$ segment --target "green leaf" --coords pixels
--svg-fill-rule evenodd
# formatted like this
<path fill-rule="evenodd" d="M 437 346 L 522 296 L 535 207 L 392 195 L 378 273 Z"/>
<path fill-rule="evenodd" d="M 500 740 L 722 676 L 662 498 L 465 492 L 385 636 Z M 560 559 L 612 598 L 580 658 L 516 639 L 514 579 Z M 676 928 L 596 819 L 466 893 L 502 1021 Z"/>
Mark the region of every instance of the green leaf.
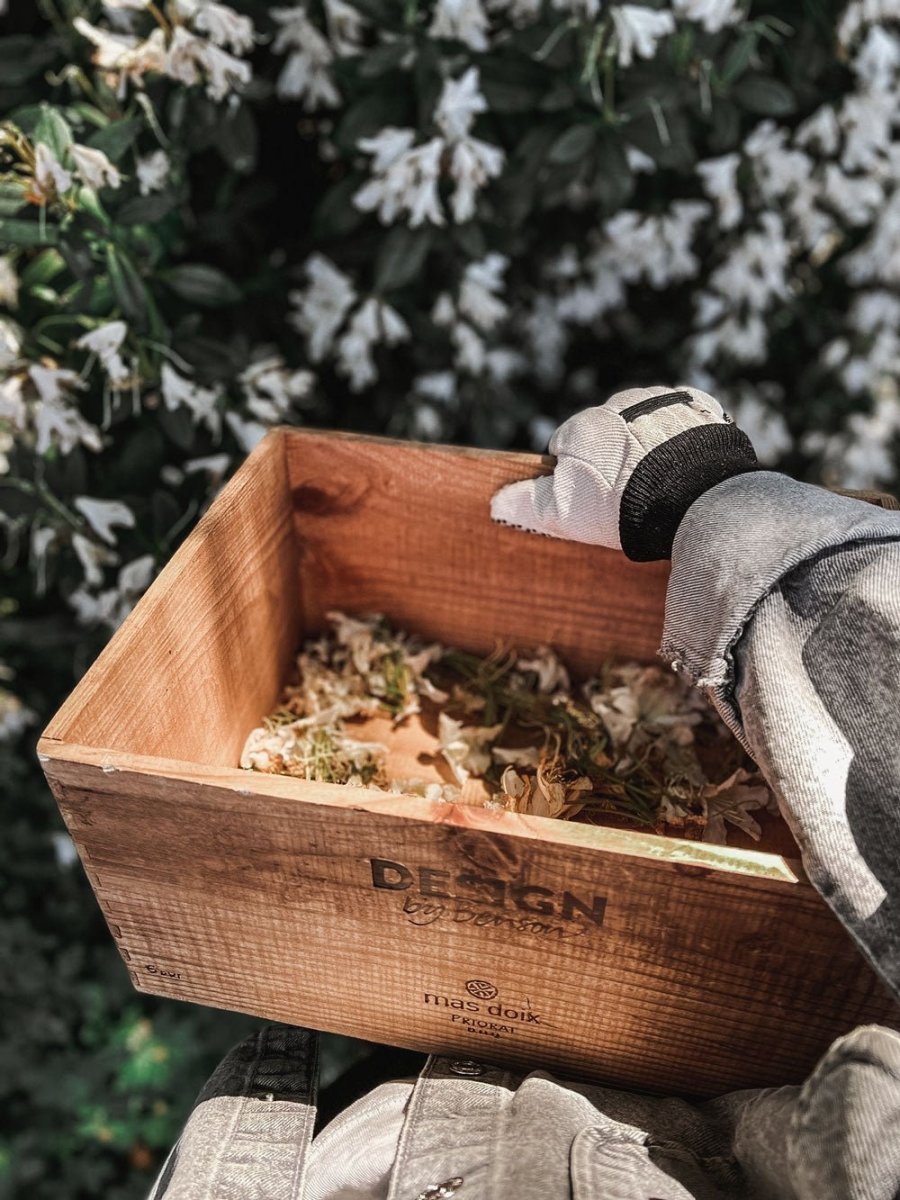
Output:
<path fill-rule="evenodd" d="M 518 113 L 531 111 L 537 108 L 542 97 L 541 92 L 527 85 L 486 79 L 481 83 L 481 90 L 487 101 L 490 111 L 502 113 Z"/>
<path fill-rule="evenodd" d="M 35 38 L 23 35 L 15 35 L 0 39 L 0 78 L 5 87 L 14 87 L 22 84 L 35 75 L 55 57 L 56 49 L 51 38 Z"/>
<path fill-rule="evenodd" d="M 106 257 L 108 273 L 116 301 L 125 316 L 143 326 L 147 313 L 147 294 L 145 286 L 131 260 L 111 243 L 108 243 Z"/>
<path fill-rule="evenodd" d="M 410 49 L 410 43 L 406 38 L 402 38 L 397 41 L 383 45 L 367 53 L 363 58 L 359 68 L 359 75 L 363 78 L 372 79 L 384 74 L 400 66 Z"/>
<path fill-rule="evenodd" d="M 482 227 L 474 221 L 470 221 L 462 225 L 455 226 L 453 230 L 454 239 L 470 259 L 477 261 L 485 257 L 488 252 L 489 247 Z"/>
<path fill-rule="evenodd" d="M 0 216 L 11 216 L 20 210 L 26 203 L 25 197 L 26 193 L 25 187 L 21 183 L 10 181 L 1 181 L 0 186 Z"/>
<path fill-rule="evenodd" d="M 735 82 L 742 76 L 749 66 L 758 41 L 758 37 L 755 31 L 750 31 L 740 38 L 730 51 L 718 76 L 723 83 L 730 84 Z"/>
<path fill-rule="evenodd" d="M 137 119 L 126 119 L 112 122 L 92 135 L 88 140 L 87 145 L 106 154 L 111 161 L 117 162 L 132 145 L 143 127 L 143 123 Z"/>
<path fill-rule="evenodd" d="M 126 226 L 146 224 L 155 224 L 169 214 L 180 202 L 180 194 L 170 191 L 144 196 L 136 196 L 124 202 L 117 211 L 115 217 L 117 223 Z"/>
<path fill-rule="evenodd" d="M 348 175 L 326 191 L 313 213 L 312 222 L 312 236 L 316 242 L 325 242 L 350 235 L 365 221 L 365 214 L 354 205 L 352 198 L 361 185 L 361 178 L 356 175 Z"/>
<path fill-rule="evenodd" d="M 388 88 L 366 96 L 349 107 L 338 124 L 334 135 L 335 143 L 347 153 L 355 153 L 360 139 L 377 133 L 389 126 L 402 126 L 408 123 L 408 100 L 402 88 Z"/>
<path fill-rule="evenodd" d="M 217 124 L 213 140 L 216 148 L 226 165 L 240 174 L 251 174 L 256 166 L 258 152 L 258 132 L 256 123 L 248 106 L 242 104 L 234 113 Z"/>
<path fill-rule="evenodd" d="M 59 111 L 48 104 L 44 103 L 40 107 L 40 115 L 32 135 L 33 141 L 43 143 L 49 147 L 60 162 L 64 160 L 68 150 L 74 140 L 71 129 Z"/>
<path fill-rule="evenodd" d="M 46 285 L 54 279 L 66 266 L 64 259 L 56 249 L 47 249 L 34 256 L 24 267 L 20 274 L 20 283 L 23 289 L 27 290 L 33 287 Z"/>
<path fill-rule="evenodd" d="M 712 120 L 710 135 L 710 147 L 714 153 L 723 153 L 736 147 L 740 138 L 741 127 L 740 112 L 736 105 L 727 100 L 716 100 L 713 105 Z"/>
<path fill-rule="evenodd" d="M 605 210 L 611 214 L 623 206 L 630 196 L 634 187 L 634 179 L 621 140 L 607 135 L 601 140 L 594 180 L 595 190 Z"/>
<path fill-rule="evenodd" d="M 177 294 L 189 302 L 206 307 L 220 307 L 240 301 L 242 292 L 232 280 L 217 268 L 204 264 L 184 264 L 162 273 L 161 278 Z"/>
<path fill-rule="evenodd" d="M 385 28 L 393 28 L 397 26 L 398 10 L 402 7 L 385 0 L 350 0 L 351 5 L 372 21 L 376 27 Z"/>
<path fill-rule="evenodd" d="M 374 286 L 376 291 L 385 292 L 405 286 L 419 275 L 433 240 L 433 231 L 429 229 L 412 230 L 406 227 L 398 226 L 390 231 L 383 241 L 376 261 Z"/>
<path fill-rule="evenodd" d="M 783 116 L 793 113 L 797 107 L 794 95 L 786 85 L 768 76 L 755 75 L 744 77 L 733 89 L 732 96 L 745 110 L 756 114 L 770 116 Z"/>
<path fill-rule="evenodd" d="M 661 166 L 677 169 L 684 169 L 692 165 L 696 157 L 696 151 L 689 126 L 683 113 L 676 109 L 660 109 L 656 118 L 650 110 L 629 121 L 624 130 L 626 140 L 636 146 Z"/>
<path fill-rule="evenodd" d="M 22 219 L 2 218 L 0 222 L 0 245 L 7 247 L 20 248 L 54 244 L 58 241 L 59 235 L 58 227 L 47 222 L 43 224 L 36 221 L 29 221 Z"/>
<path fill-rule="evenodd" d="M 184 451 L 190 451 L 194 449 L 196 437 L 193 419 L 189 410 L 183 405 L 174 410 L 170 410 L 163 403 L 157 411 L 159 424 L 166 436 Z"/>
<path fill-rule="evenodd" d="M 551 146 L 547 157 L 548 161 L 557 164 L 567 164 L 576 162 L 586 156 L 594 146 L 597 138 L 597 126 L 582 123 L 572 126 L 557 138 Z"/>

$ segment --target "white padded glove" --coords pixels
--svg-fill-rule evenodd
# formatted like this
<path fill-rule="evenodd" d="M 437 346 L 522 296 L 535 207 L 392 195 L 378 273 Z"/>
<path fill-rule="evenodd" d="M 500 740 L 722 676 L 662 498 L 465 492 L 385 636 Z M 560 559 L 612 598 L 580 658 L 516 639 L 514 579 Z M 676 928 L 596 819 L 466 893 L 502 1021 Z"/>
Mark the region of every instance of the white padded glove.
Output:
<path fill-rule="evenodd" d="M 497 521 L 546 535 L 620 549 L 631 559 L 643 561 L 670 557 L 675 530 L 690 504 L 706 490 L 729 477 L 759 467 L 751 444 L 712 396 L 695 388 L 655 386 L 616 393 L 605 404 L 583 410 L 566 420 L 552 435 L 548 450 L 558 458 L 552 475 L 511 483 L 496 493 L 491 502 L 491 517 Z"/>

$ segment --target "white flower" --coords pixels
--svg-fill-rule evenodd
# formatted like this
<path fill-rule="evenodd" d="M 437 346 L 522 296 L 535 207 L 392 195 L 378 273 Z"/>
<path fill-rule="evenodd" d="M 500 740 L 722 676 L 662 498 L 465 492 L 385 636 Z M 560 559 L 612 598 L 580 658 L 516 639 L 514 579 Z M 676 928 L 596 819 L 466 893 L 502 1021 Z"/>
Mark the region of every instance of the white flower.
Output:
<path fill-rule="evenodd" d="M 736 185 L 737 172 L 740 162 L 740 154 L 734 153 L 697 164 L 697 170 L 703 182 L 704 190 L 717 203 L 720 224 L 723 229 L 731 229 L 739 223 L 743 214 L 743 203 Z"/>
<path fill-rule="evenodd" d="M 525 25 L 535 20 L 541 11 L 542 0 L 487 0 L 487 8 L 493 12 L 503 12 L 507 14 L 514 25 L 518 27 Z"/>
<path fill-rule="evenodd" d="M 16 323 L 8 319 L 0 317 L 0 371 L 5 371 L 13 367 L 20 357 L 23 339 L 22 330 Z"/>
<path fill-rule="evenodd" d="M 276 355 L 261 360 L 250 365 L 239 378 L 249 411 L 262 422 L 273 424 L 282 419 L 290 410 L 294 402 L 308 397 L 315 383 L 315 376 L 308 370 L 293 371 L 286 367 L 282 358 Z"/>
<path fill-rule="evenodd" d="M 341 98 L 331 78 L 330 68 L 334 58 L 334 52 L 327 39 L 308 18 L 304 6 L 271 9 L 271 17 L 280 27 L 273 44 L 274 53 L 291 52 L 277 82 L 277 91 L 280 97 L 302 100 L 306 111 L 312 111 L 323 105 L 332 106 L 339 104 Z"/>
<path fill-rule="evenodd" d="M 537 647 L 533 657 L 523 656 L 516 661 L 516 671 L 534 672 L 537 676 L 537 690 L 541 693 L 551 694 L 559 691 L 568 692 L 570 688 L 570 680 L 567 670 L 551 647 L 544 645 Z"/>
<path fill-rule="evenodd" d="M 451 329 L 451 338 L 456 350 L 455 364 L 460 369 L 474 375 L 479 375 L 483 370 L 486 359 L 486 349 L 484 341 L 470 325 L 463 321 L 457 321 Z"/>
<path fill-rule="evenodd" d="M 488 49 L 487 29 L 488 21 L 480 0 L 438 0 L 428 32 L 433 37 L 459 40 L 478 52 Z"/>
<path fill-rule="evenodd" d="M 95 27 L 79 15 L 72 23 L 76 30 L 93 43 L 96 49 L 93 58 L 94 63 L 102 69 L 120 73 L 123 81 L 129 77 L 138 84 L 147 72 L 165 72 L 167 53 L 163 29 L 157 28 L 143 41 L 129 34 L 114 34 L 107 30 Z"/>
<path fill-rule="evenodd" d="M 701 24 L 707 32 L 714 33 L 719 31 L 727 25 L 737 24 L 743 17 L 743 0 L 673 0 L 673 7 L 678 15 Z"/>
<path fill-rule="evenodd" d="M 26 426 L 27 414 L 27 409 L 22 395 L 24 382 L 21 376 L 12 375 L 0 381 L 0 420 L 11 426 L 17 432 L 23 432 Z"/>
<path fill-rule="evenodd" d="M 321 255 L 315 253 L 305 263 L 305 273 L 309 282 L 304 290 L 293 291 L 290 298 L 298 309 L 289 319 L 290 323 L 306 337 L 309 357 L 314 362 L 321 362 L 356 298 L 356 292 L 348 276 L 344 275 L 332 262 Z"/>
<path fill-rule="evenodd" d="M 215 485 L 221 482 L 229 468 L 233 457 L 226 453 L 204 456 L 189 460 L 184 463 L 184 470 L 186 474 L 206 472 L 211 483 Z"/>
<path fill-rule="evenodd" d="M 168 363 L 164 363 L 161 370 L 161 386 L 163 399 L 166 407 L 173 411 L 184 405 L 190 410 L 195 424 L 204 422 L 212 435 L 217 438 L 221 431 L 220 390 L 215 388 L 205 388 L 181 376 Z"/>
<path fill-rule="evenodd" d="M 889 89 L 895 86 L 897 74 L 900 69 L 900 39 L 880 26 L 873 26 L 869 30 L 863 43 L 853 58 L 852 67 L 864 89 Z M 899 10 L 895 15 L 895 21 L 900 15 Z"/>
<path fill-rule="evenodd" d="M 31 565 L 35 573 L 35 588 L 38 595 L 42 595 L 46 590 L 46 564 L 50 548 L 57 540 L 57 534 L 55 529 L 49 526 L 41 526 L 33 525 L 31 531 L 29 549 Z"/>
<path fill-rule="evenodd" d="M 810 117 L 799 126 L 794 135 L 795 142 L 802 147 L 816 146 L 824 155 L 832 155 L 836 153 L 840 143 L 840 126 L 836 111 L 829 103 L 821 107 Z"/>
<path fill-rule="evenodd" d="M 99 431 L 82 417 L 79 412 L 59 399 L 46 399 L 36 406 L 33 415 L 36 437 L 36 453 L 41 456 L 55 444 L 63 455 L 70 453 L 79 443 L 96 452 L 102 451 L 102 441 Z M 77 375 L 69 371 L 56 371 L 57 375 L 71 376 L 75 385 L 78 381 Z M 34 376 L 35 371 L 45 369 L 32 367 L 29 373 Z"/>
<path fill-rule="evenodd" d="M 414 131 L 388 127 L 375 137 L 359 140 L 361 150 L 375 155 L 373 166 L 375 177 L 354 194 L 353 203 L 363 211 L 377 211 L 380 220 L 387 225 L 404 211 L 409 211 L 411 227 L 417 227 L 427 220 L 441 226 L 445 221 L 438 194 L 438 183 L 444 144 L 442 138 L 436 138 L 416 148 L 411 148 L 415 135 Z"/>
<path fill-rule="evenodd" d="M 388 126 L 375 137 L 359 140 L 361 150 L 373 155 L 374 178 L 354 195 L 354 204 L 364 211 L 377 211 L 382 223 L 390 223 L 405 211 L 409 213 L 409 226 L 416 227 L 427 221 L 441 226 L 446 222 L 437 192 L 442 165 L 449 152 L 449 173 L 457 185 L 450 202 L 455 222 L 468 221 L 475 213 L 475 196 L 482 186 L 502 170 L 504 155 L 500 148 L 471 137 L 469 130 L 476 114 L 486 109 L 486 103 L 478 88 L 478 71 L 472 67 L 458 80 L 446 80 L 435 110 L 435 120 L 443 135 L 415 147 L 415 130 Z"/>
<path fill-rule="evenodd" d="M 106 186 L 117 189 L 121 183 L 121 176 L 117 168 L 102 151 L 76 143 L 71 146 L 71 154 L 75 164 L 75 168 L 82 181 L 90 188 L 98 190 Z"/>
<path fill-rule="evenodd" d="M 339 372 L 349 377 L 352 390 L 359 391 L 378 379 L 372 351 L 380 340 L 390 346 L 409 339 L 410 333 L 407 325 L 393 308 L 373 298 L 369 298 L 359 308 L 349 323 L 347 331 L 339 340 L 336 347 L 337 367 Z"/>
<path fill-rule="evenodd" d="M 453 148 L 450 166 L 450 172 L 457 184 L 451 202 L 454 220 L 458 223 L 463 223 L 475 216 L 477 192 L 491 179 L 498 177 L 501 173 L 505 157 L 504 152 L 499 148 L 476 138 L 468 137 L 457 142 Z"/>
<path fill-rule="evenodd" d="M 236 54 L 246 54 L 253 50 L 254 42 L 254 27 L 250 18 L 239 14 L 229 7 L 211 0 L 176 0 L 176 8 L 183 18 L 191 21 L 194 29 L 207 35 L 216 46 L 229 47 Z"/>
<path fill-rule="evenodd" d="M 136 165 L 136 174 L 141 195 L 146 195 L 161 190 L 167 183 L 171 167 L 170 159 L 164 150 L 158 149 L 149 154 L 138 158 Z"/>
<path fill-rule="evenodd" d="M 471 775 L 483 775 L 491 765 L 491 754 L 489 743 L 500 731 L 503 725 L 465 727 L 442 710 L 438 716 L 439 751 L 448 763 L 458 782 L 463 785 Z"/>
<path fill-rule="evenodd" d="M 118 587 L 120 592 L 132 595 L 140 594 L 147 588 L 155 573 L 155 560 L 153 556 L 148 554 L 132 561 L 121 568 L 118 577 Z"/>
<path fill-rule="evenodd" d="M 453 371 L 429 372 L 418 376 L 414 382 L 414 389 L 417 394 L 436 402 L 445 407 L 451 407 L 455 405 L 457 398 L 457 380 Z"/>
<path fill-rule="evenodd" d="M 656 53 L 657 42 L 675 31 L 675 18 L 671 12 L 649 9 L 640 5 L 628 4 L 614 7 L 612 13 L 618 64 L 622 67 L 630 66 L 635 55 L 644 58 L 653 58 Z"/>
<path fill-rule="evenodd" d="M 72 175 L 59 162 L 50 147 L 41 142 L 36 145 L 35 168 L 30 193 L 38 203 L 46 203 L 68 191 L 72 185 Z"/>
<path fill-rule="evenodd" d="M 838 40 L 845 46 L 849 46 L 859 33 L 869 24 L 896 20 L 898 15 L 896 0 L 855 0 L 847 6 L 838 28 Z"/>
<path fill-rule="evenodd" d="M 492 253 L 479 262 L 471 263 L 466 267 L 460 287 L 458 303 L 459 311 L 470 320 L 479 330 L 492 331 L 508 314 L 508 307 L 498 296 L 503 287 L 503 275 L 510 261 L 502 254 Z"/>
<path fill-rule="evenodd" d="M 85 518 L 90 526 L 99 537 L 109 545 L 115 545 L 116 536 L 112 531 L 114 527 L 135 527 L 134 513 L 123 502 L 112 500 L 102 500 L 78 495 L 73 501 L 74 506 Z"/>
<path fill-rule="evenodd" d="M 118 320 L 106 323 L 83 335 L 74 343 L 78 348 L 85 349 L 97 354 L 112 383 L 124 383 L 129 377 L 129 371 L 119 353 L 122 344 L 127 334 L 127 327 L 124 321 Z"/>
<path fill-rule="evenodd" d="M 66 598 L 76 614 L 77 621 L 85 625 L 104 624 L 114 628 L 119 624 L 118 611 L 120 598 L 117 590 L 112 588 L 95 595 L 82 586 Z"/>
<path fill-rule="evenodd" d="M 114 629 L 119 626 L 134 606 L 139 595 L 147 586 L 152 578 L 155 568 L 155 561 L 151 555 L 145 555 L 120 568 L 116 587 L 94 594 L 84 587 L 80 588 L 68 597 L 68 602 L 75 611 L 78 620 L 85 625 L 102 624 Z"/>
<path fill-rule="evenodd" d="M 596 17 L 600 8 L 600 0 L 553 0 L 553 7 L 559 10 L 570 12 L 577 16 L 582 16 L 588 19 L 592 19 Z"/>
<path fill-rule="evenodd" d="M 17 308 L 19 280 L 11 256 L 0 256 L 0 304 L 10 308 Z"/>
<path fill-rule="evenodd" d="M 23 704 L 20 700 L 5 688 L 0 688 L 0 742 L 10 742 L 18 738 L 25 729 L 37 719 L 37 715 Z"/>
<path fill-rule="evenodd" d="M 487 110 L 487 103 L 479 88 L 479 74 L 477 68 L 471 67 L 458 80 L 446 79 L 435 110 L 435 121 L 448 141 L 453 142 L 467 136 L 476 115 Z"/>
<path fill-rule="evenodd" d="M 75 533 L 72 538 L 72 545 L 85 573 L 85 582 L 88 587 L 93 588 L 99 587 L 104 580 L 103 566 L 117 562 L 118 558 L 114 552 L 79 533 Z"/>
<path fill-rule="evenodd" d="M 198 37 L 183 26 L 176 26 L 166 54 L 165 71 L 172 78 L 189 86 L 199 82 L 204 72 L 207 77 L 206 94 L 215 101 L 221 101 L 233 89 L 239 90 L 251 81 L 252 72 L 249 64 L 235 57 L 206 39 Z"/>
<path fill-rule="evenodd" d="M 736 423 L 748 436 L 761 463 L 768 465 L 776 465 L 781 457 L 793 448 L 793 441 L 783 416 L 765 397 L 767 392 L 780 391 L 764 385 L 748 386 L 739 389 L 733 400 L 728 401 L 727 406 Z"/>
<path fill-rule="evenodd" d="M 359 50 L 362 40 L 365 23 L 361 12 L 345 0 L 324 0 L 324 8 L 329 37 L 336 52 L 340 55 L 348 55 Z"/>
<path fill-rule="evenodd" d="M 258 422 L 251 422 L 244 420 L 237 412 L 230 411 L 225 413 L 225 419 L 241 449 L 246 453 L 250 452 L 265 435 L 267 431 L 266 426 Z"/>

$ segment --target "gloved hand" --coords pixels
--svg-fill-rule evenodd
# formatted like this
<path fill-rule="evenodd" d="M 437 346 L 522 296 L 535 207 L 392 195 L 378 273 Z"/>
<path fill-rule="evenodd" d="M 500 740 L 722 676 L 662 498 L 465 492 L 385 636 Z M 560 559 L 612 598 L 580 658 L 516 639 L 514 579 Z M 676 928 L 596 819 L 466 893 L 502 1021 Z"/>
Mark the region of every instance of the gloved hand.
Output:
<path fill-rule="evenodd" d="M 693 501 L 720 481 L 759 467 L 750 439 L 736 427 L 713 397 L 697 389 L 656 386 L 619 392 L 602 405 L 586 409 L 565 421 L 552 435 L 548 450 L 558 458 L 552 475 L 511 483 L 497 492 L 490 503 L 493 520 L 545 535 L 621 549 L 633 561 L 649 561 L 671 557 L 672 542 L 680 521 Z"/>

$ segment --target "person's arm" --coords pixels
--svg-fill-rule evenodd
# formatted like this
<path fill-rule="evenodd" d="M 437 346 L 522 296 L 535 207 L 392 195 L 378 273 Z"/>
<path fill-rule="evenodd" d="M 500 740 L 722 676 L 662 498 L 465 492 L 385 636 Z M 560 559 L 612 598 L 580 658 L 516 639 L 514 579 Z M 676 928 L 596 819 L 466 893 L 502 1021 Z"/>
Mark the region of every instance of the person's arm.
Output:
<path fill-rule="evenodd" d="M 808 875 L 895 993 L 900 994 L 900 533 L 900 515 L 755 466 L 739 439 L 723 430 L 717 438 L 704 429 L 716 401 L 690 389 L 657 389 L 612 398 L 608 405 L 578 414 L 556 432 L 549 448 L 560 456 L 553 477 L 509 485 L 491 503 L 494 518 L 543 533 L 623 548 L 630 558 L 672 558 L 661 655 L 707 693 L 765 776 L 798 843 Z M 585 472 L 597 450 L 620 469 Z M 643 402 L 637 429 L 622 415 Z M 686 396 L 682 409 L 665 398 Z"/>

